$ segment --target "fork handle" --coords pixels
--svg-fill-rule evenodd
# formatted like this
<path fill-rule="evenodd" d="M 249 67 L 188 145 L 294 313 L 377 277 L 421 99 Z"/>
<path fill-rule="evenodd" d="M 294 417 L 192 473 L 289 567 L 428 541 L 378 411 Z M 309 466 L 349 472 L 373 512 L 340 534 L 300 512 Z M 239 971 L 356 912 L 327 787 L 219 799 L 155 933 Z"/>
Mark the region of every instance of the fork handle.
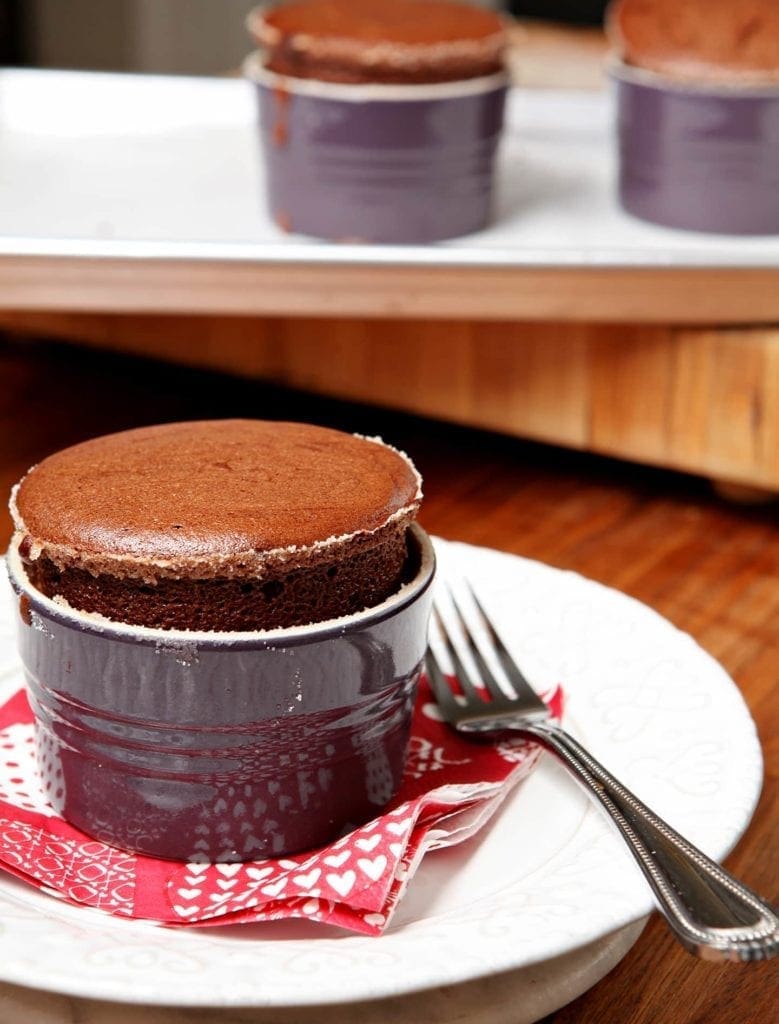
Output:
<path fill-rule="evenodd" d="M 549 722 L 525 722 L 514 729 L 532 737 L 554 752 L 606 810 L 631 851 L 652 889 L 661 912 L 684 947 L 704 959 L 740 961 L 767 959 L 779 953 L 779 918 L 769 905 L 680 835 L 628 790 L 563 729 Z"/>

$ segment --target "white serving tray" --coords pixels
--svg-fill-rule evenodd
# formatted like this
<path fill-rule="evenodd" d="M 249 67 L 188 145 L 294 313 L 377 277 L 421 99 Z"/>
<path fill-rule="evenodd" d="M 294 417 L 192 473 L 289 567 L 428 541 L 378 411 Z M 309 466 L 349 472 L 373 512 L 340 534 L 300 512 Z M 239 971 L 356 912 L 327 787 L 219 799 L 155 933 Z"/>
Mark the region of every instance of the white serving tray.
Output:
<path fill-rule="evenodd" d="M 779 264 L 779 238 L 736 238 L 675 231 L 645 224 L 622 213 L 616 204 L 613 113 L 608 93 L 514 90 L 509 100 L 507 129 L 499 160 L 495 223 L 478 234 L 432 246 L 367 246 L 332 244 L 281 233 L 265 214 L 252 87 L 242 80 L 17 70 L 0 71 L 0 304 L 6 308 L 253 313 L 337 313 L 632 320 L 771 320 L 779 316 L 779 290 L 773 284 Z"/>

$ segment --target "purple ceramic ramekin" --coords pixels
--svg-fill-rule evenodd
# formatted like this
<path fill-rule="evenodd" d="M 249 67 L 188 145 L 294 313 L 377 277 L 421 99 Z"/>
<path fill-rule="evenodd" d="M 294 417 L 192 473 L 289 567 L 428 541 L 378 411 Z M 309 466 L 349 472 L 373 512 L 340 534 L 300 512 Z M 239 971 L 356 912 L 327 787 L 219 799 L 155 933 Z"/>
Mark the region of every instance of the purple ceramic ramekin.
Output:
<path fill-rule="evenodd" d="M 615 61 L 611 66 L 611 76 L 616 83 L 619 160 L 619 198 L 624 209 L 642 219 L 670 227 L 731 234 L 779 234 L 779 87 L 732 87 L 690 84 L 676 81 Z"/>
<path fill-rule="evenodd" d="M 435 556 L 428 536 L 415 524 L 411 534 L 416 571 L 413 579 L 385 602 L 354 615 L 307 626 L 252 633 L 218 633 L 157 630 L 118 623 L 72 610 L 42 595 L 29 584 L 16 551 L 8 552 L 10 579 L 18 597 L 18 642 L 35 719 L 38 763 L 46 793 L 54 808 L 76 828 L 110 845 L 165 858 L 227 862 L 278 856 L 323 845 L 346 829 L 369 819 L 387 803 L 400 785 L 417 683 L 426 644 Z"/>
<path fill-rule="evenodd" d="M 494 159 L 502 128 L 508 77 L 503 74 L 454 82 L 426 85 L 338 84 L 280 76 L 264 68 L 260 53 L 254 53 L 245 64 L 245 74 L 255 85 L 259 107 L 259 125 L 265 168 L 267 200 L 271 216 L 283 230 L 336 241 L 387 243 L 425 243 L 470 233 L 483 228 L 491 218 Z"/>

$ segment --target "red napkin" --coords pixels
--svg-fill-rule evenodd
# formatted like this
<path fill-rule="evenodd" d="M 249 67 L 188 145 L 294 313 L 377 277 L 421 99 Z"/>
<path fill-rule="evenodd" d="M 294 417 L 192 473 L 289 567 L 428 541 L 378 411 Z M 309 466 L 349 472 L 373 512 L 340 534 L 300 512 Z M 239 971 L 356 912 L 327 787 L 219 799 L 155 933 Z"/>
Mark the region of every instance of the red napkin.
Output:
<path fill-rule="evenodd" d="M 286 858 L 234 864 L 180 863 L 125 852 L 89 838 L 58 817 L 43 797 L 34 757 L 32 716 L 23 690 L 0 707 L 0 867 L 49 894 L 72 903 L 89 905 L 119 916 L 146 919 L 169 925 L 204 926 L 302 917 L 368 934 L 382 933 L 425 852 L 462 842 L 481 828 L 518 781 L 529 773 L 539 756 L 538 746 L 516 737 L 493 745 L 467 742 L 442 723 L 425 679 L 421 680 L 404 777 L 400 791 L 382 815 L 325 847 Z M 546 698 L 557 718 L 562 710 L 562 691 L 558 688 Z"/>

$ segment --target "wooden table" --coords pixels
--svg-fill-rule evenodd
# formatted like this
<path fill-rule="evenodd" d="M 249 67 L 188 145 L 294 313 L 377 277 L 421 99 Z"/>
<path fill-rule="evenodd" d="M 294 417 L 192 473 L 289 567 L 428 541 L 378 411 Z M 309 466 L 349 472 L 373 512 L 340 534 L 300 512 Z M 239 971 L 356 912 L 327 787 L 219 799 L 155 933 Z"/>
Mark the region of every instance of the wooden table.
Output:
<path fill-rule="evenodd" d="M 4 383 L 0 413 L 0 488 L 5 492 L 30 464 L 56 448 L 99 433 L 160 420 L 241 414 L 306 419 L 382 435 L 412 452 L 425 477 L 424 526 L 439 535 L 511 551 L 592 577 L 646 602 L 700 642 L 731 673 L 744 694 L 761 735 L 766 759 L 766 784 L 754 820 L 727 864 L 737 875 L 770 898 L 777 898 L 777 787 L 779 719 L 776 685 L 779 674 L 779 534 L 775 505 L 744 508 L 717 500 L 699 480 L 358 406 L 340 404 L 252 382 L 63 347 L 0 343 L 0 370 Z M 731 1024 L 772 1020 L 779 993 L 776 964 L 710 965 L 695 960 L 672 941 L 661 922 L 654 919 L 624 961 L 596 987 L 548 1019 L 552 1024 Z M 35 993 L 0 984 L 0 1019 L 15 1020 L 9 1009 L 23 1007 L 25 1024 L 46 1024 L 73 1019 L 106 1022 L 203 1020 L 197 1012 L 161 1016 Z M 479 1020 L 485 1024 L 511 1024 L 511 1006 L 485 1005 Z M 250 1011 L 234 1011 L 229 1020 L 252 1021 Z M 3 541 L 11 529 L 5 519 Z"/>

